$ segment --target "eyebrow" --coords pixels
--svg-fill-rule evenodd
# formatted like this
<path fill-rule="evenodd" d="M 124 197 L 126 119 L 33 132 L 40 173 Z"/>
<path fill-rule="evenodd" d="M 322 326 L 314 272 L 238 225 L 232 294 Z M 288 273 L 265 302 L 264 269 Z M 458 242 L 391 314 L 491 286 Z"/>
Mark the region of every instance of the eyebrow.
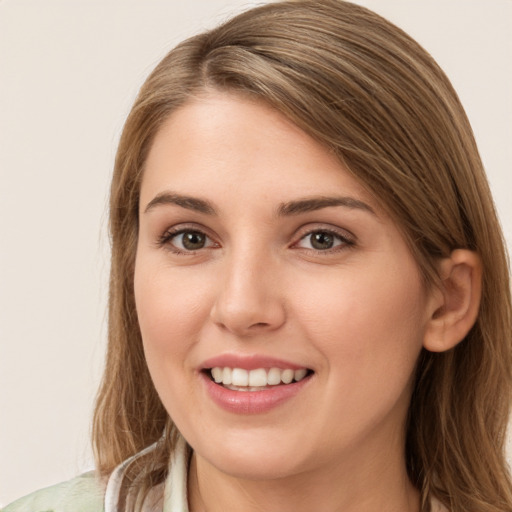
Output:
<path fill-rule="evenodd" d="M 329 197 L 325 196 L 314 197 L 306 198 L 283 203 L 277 208 L 277 216 L 292 216 L 314 211 L 330 207 L 345 207 L 351 209 L 359 209 L 376 215 L 375 211 L 366 203 L 352 197 L 342 196 Z M 186 209 L 209 215 L 217 215 L 217 212 L 212 203 L 206 200 L 194 197 L 171 192 L 164 192 L 159 194 L 149 202 L 144 211 L 146 213 L 151 210 L 160 205 L 176 205 Z"/>
<path fill-rule="evenodd" d="M 360 209 L 376 215 L 375 211 L 367 204 L 360 200 L 351 197 L 343 196 L 330 197 L 322 196 L 292 201 L 284 203 L 278 208 L 278 216 L 288 216 L 297 215 L 330 207 L 345 207 L 351 209 Z"/>
<path fill-rule="evenodd" d="M 159 194 L 149 202 L 144 211 L 146 213 L 159 205 L 176 205 L 186 209 L 209 215 L 217 215 L 216 210 L 210 202 L 205 200 L 193 197 L 170 192 L 165 192 L 160 194 Z"/>

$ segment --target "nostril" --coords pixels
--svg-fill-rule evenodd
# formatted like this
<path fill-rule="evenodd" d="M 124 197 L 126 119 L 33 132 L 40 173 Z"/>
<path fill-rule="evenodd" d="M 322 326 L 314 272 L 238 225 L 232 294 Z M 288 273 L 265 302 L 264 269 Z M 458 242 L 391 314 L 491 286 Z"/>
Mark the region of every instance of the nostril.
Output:
<path fill-rule="evenodd" d="M 260 322 L 259 322 L 250 326 L 250 328 L 255 328 L 268 327 L 269 325 L 268 323 Z"/>

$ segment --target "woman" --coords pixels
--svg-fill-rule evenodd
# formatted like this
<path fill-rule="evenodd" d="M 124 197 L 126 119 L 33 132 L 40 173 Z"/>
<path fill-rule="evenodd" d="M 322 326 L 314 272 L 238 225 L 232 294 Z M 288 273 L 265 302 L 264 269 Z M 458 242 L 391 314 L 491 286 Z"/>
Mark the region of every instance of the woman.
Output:
<path fill-rule="evenodd" d="M 505 250 L 485 177 L 467 118 L 448 80 L 429 55 L 400 30 L 373 13 L 349 3 L 327 0 L 276 3 L 248 11 L 214 30 L 189 39 L 172 51 L 147 79 L 125 125 L 118 152 L 111 194 L 112 257 L 109 346 L 106 369 L 95 412 L 94 437 L 99 479 L 90 475 L 15 504 L 6 510 L 45 510 L 62 507 L 105 510 L 317 510 L 511 511 L 512 493 L 503 448 L 510 398 L 510 293 Z"/>

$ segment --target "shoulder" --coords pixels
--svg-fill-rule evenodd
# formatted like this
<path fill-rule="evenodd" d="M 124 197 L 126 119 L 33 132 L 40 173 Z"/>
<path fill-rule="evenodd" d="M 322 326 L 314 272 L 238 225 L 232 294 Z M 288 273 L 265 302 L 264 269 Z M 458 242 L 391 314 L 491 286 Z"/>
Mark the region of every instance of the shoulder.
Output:
<path fill-rule="evenodd" d="M 104 486 L 96 476 L 95 472 L 89 472 L 66 482 L 37 491 L 14 502 L 2 510 L 2 512 L 103 512 L 104 508 L 104 494 L 105 490 Z"/>

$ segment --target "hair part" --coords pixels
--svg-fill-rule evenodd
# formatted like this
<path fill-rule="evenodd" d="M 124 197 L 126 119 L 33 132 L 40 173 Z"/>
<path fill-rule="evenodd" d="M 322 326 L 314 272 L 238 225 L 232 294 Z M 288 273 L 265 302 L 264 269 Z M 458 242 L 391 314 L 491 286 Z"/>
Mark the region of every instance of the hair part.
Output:
<path fill-rule="evenodd" d="M 434 495 L 453 512 L 506 512 L 512 508 L 512 491 L 504 450 L 512 386 L 511 331 L 512 327 L 509 273 L 504 241 L 469 121 L 450 82 L 429 54 L 400 29 L 363 7 L 339 0 L 301 0 L 269 4 L 243 13 L 215 29 L 186 40 L 164 58 L 145 82 L 127 119 L 117 153 L 110 202 L 110 229 L 112 248 L 107 362 L 94 416 L 93 439 L 98 469 L 105 476 L 121 461 L 165 436 L 156 456 L 160 465 L 166 464 L 174 445 L 175 429 L 154 388 L 145 361 L 135 307 L 133 280 L 138 231 L 139 192 L 146 158 L 158 129 L 173 112 L 209 89 L 248 95 L 273 107 L 330 150 L 379 202 L 401 229 L 428 286 L 438 283 L 437 262 L 458 247 L 477 251 L 483 264 L 483 292 L 478 320 L 464 341 L 446 353 L 421 352 L 407 423 L 406 450 L 408 472 L 413 483 L 422 491 L 422 512 L 428 511 L 428 495 Z"/>

